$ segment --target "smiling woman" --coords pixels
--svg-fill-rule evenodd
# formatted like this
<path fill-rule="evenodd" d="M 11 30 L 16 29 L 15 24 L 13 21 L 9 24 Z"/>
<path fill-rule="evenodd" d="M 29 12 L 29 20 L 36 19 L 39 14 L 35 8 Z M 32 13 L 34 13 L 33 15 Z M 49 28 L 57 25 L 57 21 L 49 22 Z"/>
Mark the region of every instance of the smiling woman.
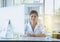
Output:
<path fill-rule="evenodd" d="M 43 25 L 39 23 L 38 18 L 38 12 L 36 10 L 32 10 L 29 15 L 29 20 L 25 27 L 25 32 L 26 36 L 30 37 L 28 36 L 33 37 L 45 37 L 46 36 L 46 32 L 44 26 Z"/>

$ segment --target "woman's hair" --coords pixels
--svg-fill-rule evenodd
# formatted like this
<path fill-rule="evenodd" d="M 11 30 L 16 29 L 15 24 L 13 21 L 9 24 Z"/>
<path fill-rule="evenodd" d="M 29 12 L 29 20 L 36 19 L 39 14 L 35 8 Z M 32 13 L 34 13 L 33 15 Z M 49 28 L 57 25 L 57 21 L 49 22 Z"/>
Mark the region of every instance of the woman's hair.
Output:
<path fill-rule="evenodd" d="M 29 15 L 32 15 L 34 12 L 38 17 L 38 12 L 36 10 L 32 10 Z"/>

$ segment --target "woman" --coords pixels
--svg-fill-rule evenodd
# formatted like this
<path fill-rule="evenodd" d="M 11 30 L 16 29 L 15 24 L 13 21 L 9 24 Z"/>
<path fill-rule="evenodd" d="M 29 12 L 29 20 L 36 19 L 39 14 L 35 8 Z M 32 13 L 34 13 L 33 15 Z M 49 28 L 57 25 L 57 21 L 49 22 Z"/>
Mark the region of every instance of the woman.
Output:
<path fill-rule="evenodd" d="M 38 21 L 38 15 L 37 11 L 33 10 L 32 10 L 29 15 L 29 21 L 25 28 L 25 36 L 30 37 L 45 37 L 46 36 L 45 32 L 46 33 L 45 29 L 43 27 Z"/>

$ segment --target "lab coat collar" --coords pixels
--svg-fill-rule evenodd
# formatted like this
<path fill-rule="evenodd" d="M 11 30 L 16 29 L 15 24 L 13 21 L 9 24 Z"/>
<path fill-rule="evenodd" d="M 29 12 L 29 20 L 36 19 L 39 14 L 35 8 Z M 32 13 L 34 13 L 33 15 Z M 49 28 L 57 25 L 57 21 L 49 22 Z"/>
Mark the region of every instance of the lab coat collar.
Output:
<path fill-rule="evenodd" d="M 28 22 L 29 30 L 30 28 L 32 32 L 33 32 L 37 29 L 39 25 L 38 20 L 37 23 L 34 29 L 34 31 L 32 29 L 30 22 Z"/>

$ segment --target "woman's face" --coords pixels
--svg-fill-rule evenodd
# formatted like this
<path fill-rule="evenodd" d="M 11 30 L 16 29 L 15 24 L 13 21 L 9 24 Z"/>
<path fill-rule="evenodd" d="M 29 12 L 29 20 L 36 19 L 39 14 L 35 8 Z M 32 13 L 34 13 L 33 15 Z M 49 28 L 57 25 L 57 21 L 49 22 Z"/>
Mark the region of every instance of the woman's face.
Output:
<path fill-rule="evenodd" d="M 37 23 L 38 17 L 36 14 L 37 13 L 34 13 L 30 15 L 30 22 L 33 23 Z"/>

